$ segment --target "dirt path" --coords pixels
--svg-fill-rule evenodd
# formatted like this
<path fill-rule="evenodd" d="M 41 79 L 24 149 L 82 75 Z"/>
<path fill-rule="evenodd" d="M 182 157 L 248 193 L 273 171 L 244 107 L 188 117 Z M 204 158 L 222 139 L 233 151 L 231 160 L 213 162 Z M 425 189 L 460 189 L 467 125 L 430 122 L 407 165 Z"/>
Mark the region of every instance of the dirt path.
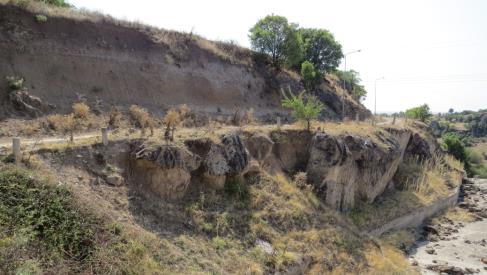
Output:
<path fill-rule="evenodd" d="M 33 148 L 28 148 L 36 145 L 34 144 L 41 145 L 52 144 L 66 142 L 70 138 L 67 136 L 45 136 L 47 137 L 34 138 L 30 137 L 28 138 L 21 137 L 21 145 L 23 148 L 23 150 L 30 150 Z M 77 141 L 83 140 L 99 136 L 102 134 L 98 132 L 88 132 L 85 133 L 74 135 L 74 140 Z M 0 138 L 0 152 L 6 151 L 12 147 L 12 138 Z"/>
<path fill-rule="evenodd" d="M 441 223 L 427 226 L 424 228 L 428 233 L 427 240 L 419 243 L 417 247 L 410 256 L 411 261 L 414 265 L 418 265 L 422 274 L 438 274 L 442 273 L 451 274 L 487 274 L 487 180 L 477 179 L 471 179 L 471 182 L 464 184 L 464 201 L 460 203 L 457 207 L 466 209 L 473 214 L 475 221 L 469 223 L 458 221 L 444 217 L 440 218 Z"/>

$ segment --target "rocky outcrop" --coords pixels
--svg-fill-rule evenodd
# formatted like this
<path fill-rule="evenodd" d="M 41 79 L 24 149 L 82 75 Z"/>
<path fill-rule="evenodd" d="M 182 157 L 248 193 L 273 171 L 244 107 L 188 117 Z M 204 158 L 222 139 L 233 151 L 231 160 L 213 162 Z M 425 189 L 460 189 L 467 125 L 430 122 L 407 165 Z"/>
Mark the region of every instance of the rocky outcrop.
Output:
<path fill-rule="evenodd" d="M 363 199 L 371 203 L 379 195 L 383 193 L 394 175 L 402 159 L 410 134 L 407 130 L 392 134 L 390 138 L 385 138 L 380 144 L 367 138 L 351 135 L 336 137 L 323 133 L 316 134 L 312 139 L 309 151 L 310 156 L 307 168 L 308 178 L 329 205 L 338 210 L 346 210 L 352 208 L 356 199 Z"/>
<path fill-rule="evenodd" d="M 190 151 L 200 156 L 202 160 L 201 166 L 196 174 L 200 179 L 201 183 L 217 189 L 223 188 L 225 181 L 230 177 L 238 176 L 246 171 L 250 161 L 250 156 L 238 135 L 232 134 L 221 136 L 221 143 L 217 143 L 207 138 L 186 141 L 186 145 Z"/>
<path fill-rule="evenodd" d="M 272 151 L 272 150 L 274 143 L 267 135 L 260 133 L 255 133 L 249 137 L 244 140 L 245 147 L 247 148 L 251 156 L 255 159 L 259 161 L 261 161 L 268 157 Z"/>
<path fill-rule="evenodd" d="M 230 134 L 221 137 L 220 142 L 215 142 L 207 138 L 187 140 L 183 146 L 169 145 L 150 146 L 142 141 L 137 141 L 131 144 L 129 161 L 130 161 L 131 180 L 144 190 L 166 199 L 176 199 L 184 196 L 192 179 L 205 186 L 216 189 L 221 189 L 228 178 L 239 176 L 243 174 L 249 166 L 250 156 L 238 135 Z"/>
<path fill-rule="evenodd" d="M 309 131 L 303 130 L 286 130 L 284 131 L 277 131 L 271 132 L 271 138 L 274 142 L 273 153 L 283 170 L 288 173 L 293 174 L 299 171 L 304 171 L 309 158 L 309 153 L 308 148 L 313 136 Z"/>
<path fill-rule="evenodd" d="M 191 179 L 191 172 L 197 169 L 201 162 L 200 157 L 183 148 L 172 145 L 159 146 L 151 148 L 144 144 L 132 144 L 130 159 L 131 163 L 131 178 L 143 189 L 162 198 L 169 199 L 176 199 L 184 196 Z"/>
<path fill-rule="evenodd" d="M 305 130 L 284 130 L 271 132 L 270 137 L 264 134 L 247 133 L 243 140 L 238 134 L 228 134 L 221 136 L 219 140 L 204 138 L 186 140 L 182 146 L 170 145 L 151 147 L 139 144 L 132 149 L 131 158 L 135 164 L 134 169 L 147 184 L 148 189 L 162 197 L 177 198 L 184 194 L 190 182 L 214 189 L 222 189 L 228 179 L 239 176 L 243 176 L 255 183 L 263 166 L 269 173 L 284 172 L 291 176 L 300 171 L 306 171 L 309 182 L 328 205 L 337 210 L 344 211 L 352 208 L 357 200 L 372 202 L 388 188 L 394 186 L 392 179 L 406 154 L 423 158 L 429 158 L 434 150 L 431 144 L 422 135 L 414 134 L 408 129 L 386 128 L 377 131 L 372 135 L 347 134 L 335 135 L 324 132 L 313 133 Z M 273 165 L 279 168 L 274 170 Z"/>
<path fill-rule="evenodd" d="M 431 158 L 432 156 L 432 151 L 433 151 L 426 139 L 422 137 L 419 133 L 414 133 L 409 141 L 409 142 L 406 149 L 406 153 L 407 157 L 411 157 L 415 156 L 420 160 L 426 160 Z"/>
<path fill-rule="evenodd" d="M 0 104 L 3 100 L 3 106 L 0 107 L 3 109 L 4 115 L 8 116 L 15 115 L 32 118 L 36 118 L 41 116 L 55 109 L 55 106 L 44 102 L 38 97 L 30 95 L 27 91 L 27 89 L 21 89 L 19 90 L 15 90 L 9 91 L 3 98 L 0 98 Z"/>

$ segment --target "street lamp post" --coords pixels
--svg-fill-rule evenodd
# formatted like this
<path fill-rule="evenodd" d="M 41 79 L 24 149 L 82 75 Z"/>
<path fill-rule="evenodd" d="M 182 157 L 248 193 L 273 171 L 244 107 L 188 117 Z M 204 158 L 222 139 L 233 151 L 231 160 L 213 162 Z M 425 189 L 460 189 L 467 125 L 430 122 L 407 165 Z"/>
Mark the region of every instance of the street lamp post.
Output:
<path fill-rule="evenodd" d="M 345 98 L 346 84 L 344 80 L 344 84 L 342 98 L 342 121 L 346 120 L 345 119 L 345 102 L 344 104 Z M 344 73 L 348 72 L 347 71 L 347 68 L 346 63 L 347 65 L 346 59 L 347 55 L 349 55 L 355 53 L 361 52 L 361 49 L 352 51 L 349 52 L 344 54 Z"/>
<path fill-rule="evenodd" d="M 377 105 L 377 81 L 386 79 L 384 77 L 380 77 L 380 78 L 375 79 L 374 92 L 374 116 L 376 116 L 377 112 L 376 114 L 377 107 L 376 109 Z"/>

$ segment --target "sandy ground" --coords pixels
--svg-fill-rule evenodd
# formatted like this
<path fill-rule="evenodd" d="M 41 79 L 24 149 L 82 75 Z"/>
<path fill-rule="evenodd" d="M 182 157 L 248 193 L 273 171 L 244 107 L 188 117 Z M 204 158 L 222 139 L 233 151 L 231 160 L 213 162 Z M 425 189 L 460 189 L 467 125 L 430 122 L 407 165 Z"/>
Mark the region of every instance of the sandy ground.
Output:
<path fill-rule="evenodd" d="M 439 219 L 443 222 L 435 227 L 439 232 L 428 238 L 430 240 L 420 242 L 410 255 L 410 259 L 413 265 L 418 265 L 422 274 L 439 274 L 444 271 L 447 274 L 487 274 L 487 219 L 483 218 L 487 210 L 487 180 L 476 179 L 472 179 L 473 184 L 471 190 L 465 190 L 465 195 L 464 204 L 460 203 L 458 207 L 462 207 L 475 214 L 476 221 L 469 223 L 461 222 L 448 219 Z"/>

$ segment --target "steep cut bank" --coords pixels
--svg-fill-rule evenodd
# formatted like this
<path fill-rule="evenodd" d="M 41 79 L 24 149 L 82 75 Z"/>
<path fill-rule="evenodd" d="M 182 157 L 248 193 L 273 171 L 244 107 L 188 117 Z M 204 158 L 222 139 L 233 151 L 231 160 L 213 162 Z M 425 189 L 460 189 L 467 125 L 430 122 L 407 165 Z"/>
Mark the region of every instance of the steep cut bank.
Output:
<path fill-rule="evenodd" d="M 267 125 L 239 127 L 224 127 L 211 131 L 195 128 L 179 130 L 173 142 L 165 142 L 157 135 L 143 139 L 112 135 L 108 146 L 95 141 L 74 145 L 58 145 L 38 150 L 23 162 L 43 174 L 51 176 L 56 186 L 69 186 L 77 196 L 102 214 L 104 222 L 117 229 L 105 233 L 109 239 L 95 240 L 93 251 L 101 251 L 75 263 L 71 267 L 103 274 L 108 272 L 164 274 L 221 273 L 235 274 L 248 271 L 252 274 L 348 274 L 367 273 L 388 274 L 412 271 L 401 251 L 378 239 L 371 239 L 348 221 L 348 214 L 375 205 L 385 211 L 400 209 L 404 215 L 420 205 L 413 196 L 383 204 L 389 198 L 398 198 L 394 194 L 404 195 L 399 176 L 412 158 L 418 166 L 420 156 L 430 157 L 436 152 L 436 145 L 428 141 L 428 135 L 415 127 L 383 126 L 349 122 L 340 124 L 332 123 L 315 123 L 321 130 L 306 131 L 296 125 Z M 9 265 L 20 268 L 25 260 L 34 257 L 45 271 L 52 271 L 52 267 L 43 255 L 34 252 L 17 257 L 9 254 Z M 381 224 L 396 217 L 380 211 Z M 428 194 L 438 191 L 432 186 L 426 185 Z M 450 172 L 449 168 L 442 166 L 442 176 Z M 448 190 L 442 182 L 440 189 Z M 347 174 L 355 180 L 347 180 Z"/>
<path fill-rule="evenodd" d="M 213 189 L 222 190 L 230 182 L 251 178 L 257 175 L 263 170 L 273 174 L 284 174 L 291 178 L 300 173 L 306 173 L 306 182 L 311 185 L 316 194 L 331 208 L 341 211 L 348 211 L 354 208 L 359 202 L 369 204 L 374 202 L 388 190 L 405 188 L 397 175 L 400 165 L 404 165 L 404 156 L 409 161 L 414 160 L 418 165 L 422 165 L 418 159 L 424 157 L 424 161 L 430 160 L 437 149 L 436 144 L 427 142 L 427 136 L 420 136 L 415 128 L 375 128 L 366 124 L 354 124 L 357 129 L 350 131 L 343 130 L 309 132 L 305 130 L 293 129 L 285 129 L 277 130 L 264 127 L 258 130 L 238 132 L 228 132 L 213 138 L 203 137 L 182 139 L 174 144 L 164 144 L 139 140 L 131 144 L 129 163 L 130 177 L 145 190 L 164 199 L 172 199 L 184 197 L 191 184 Z"/>
<path fill-rule="evenodd" d="M 256 115 L 263 117 L 277 113 L 288 114 L 281 106 L 280 88 L 289 86 L 296 92 L 303 88 L 298 76 L 291 72 L 283 71 L 277 72 L 262 58 L 255 57 L 250 50 L 230 44 L 209 41 L 194 35 L 161 30 L 111 19 L 98 15 L 35 5 L 27 3 L 27 8 L 9 4 L 0 4 L 0 77 L 13 76 L 23 77 L 30 94 L 56 106 L 55 112 L 67 112 L 71 104 L 82 95 L 91 105 L 101 101 L 105 111 L 112 105 L 127 106 L 136 103 L 155 112 L 162 112 L 175 105 L 188 104 L 192 109 L 208 113 L 231 114 L 237 109 L 254 109 Z M 314 92 L 327 105 L 322 117 L 335 118 L 341 116 L 341 100 L 334 81 L 328 80 Z M 361 119 L 369 117 L 370 112 L 346 95 L 345 100 L 346 115 L 352 119 L 358 114 Z M 42 22 L 36 19 L 36 14 L 45 14 L 48 21 Z M 2 108 L 3 116 L 7 116 L 8 108 Z"/>

